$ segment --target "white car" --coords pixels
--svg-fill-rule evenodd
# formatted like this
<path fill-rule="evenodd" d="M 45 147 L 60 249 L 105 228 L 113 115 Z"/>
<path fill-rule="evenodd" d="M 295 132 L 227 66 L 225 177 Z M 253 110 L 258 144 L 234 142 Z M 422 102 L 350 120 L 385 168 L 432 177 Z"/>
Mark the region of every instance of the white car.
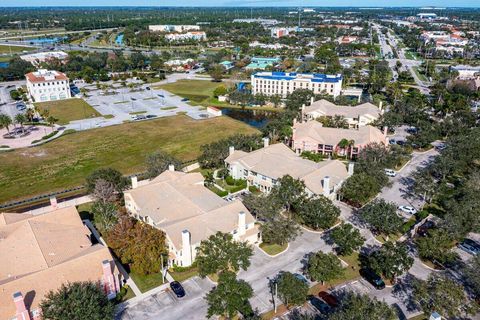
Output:
<path fill-rule="evenodd" d="M 399 206 L 398 209 L 399 210 L 405 213 L 413 215 L 417 213 L 417 210 L 414 208 L 410 206 Z"/>
<path fill-rule="evenodd" d="M 390 177 L 394 177 L 396 176 L 396 172 L 394 170 L 390 169 L 385 169 L 384 171 L 386 175 Z"/>

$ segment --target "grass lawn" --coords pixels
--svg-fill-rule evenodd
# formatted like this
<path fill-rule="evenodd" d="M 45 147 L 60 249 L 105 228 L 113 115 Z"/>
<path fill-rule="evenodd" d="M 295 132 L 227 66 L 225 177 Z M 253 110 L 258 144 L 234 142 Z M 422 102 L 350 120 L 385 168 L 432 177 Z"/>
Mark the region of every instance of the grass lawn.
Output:
<path fill-rule="evenodd" d="M 162 275 L 161 273 L 157 273 L 146 275 L 140 275 L 133 272 L 132 271 L 129 275 L 135 283 L 141 292 L 143 293 L 159 286 L 163 284 Z"/>
<path fill-rule="evenodd" d="M 32 47 L 16 46 L 0 45 L 0 54 L 3 54 L 8 53 L 6 54 L 13 53 L 20 53 L 24 51 L 31 51 L 37 49 Z"/>
<path fill-rule="evenodd" d="M 172 107 L 162 107 L 159 109 L 164 110 L 170 110 L 177 109 L 177 107 L 176 107 L 170 106 Z"/>
<path fill-rule="evenodd" d="M 134 297 L 135 297 L 135 295 L 132 289 L 127 285 L 127 286 L 122 287 L 120 293 L 124 295 L 118 296 L 117 297 L 116 302 L 120 303 L 128 300 Z"/>
<path fill-rule="evenodd" d="M 180 282 L 182 282 L 188 279 L 198 275 L 198 270 L 196 267 L 193 267 L 189 268 L 184 268 L 184 270 L 182 271 L 175 271 L 169 270 L 170 275 L 177 281 Z"/>
<path fill-rule="evenodd" d="M 201 104 L 208 104 L 213 97 L 213 91 L 222 83 L 205 80 L 178 80 L 180 81 L 159 86 L 154 88 L 160 88 L 168 91 L 176 95 L 186 98 L 190 99 L 192 103 Z"/>
<path fill-rule="evenodd" d="M 394 242 L 398 240 L 402 235 L 401 233 L 396 233 L 398 234 L 392 234 L 388 235 L 388 240 L 387 239 L 387 235 L 381 234 L 380 234 L 376 236 L 375 235 L 375 239 L 382 243 L 382 244 L 388 241 L 393 241 Z"/>
<path fill-rule="evenodd" d="M 280 245 L 277 244 L 261 243 L 259 246 L 264 252 L 272 256 L 280 253 L 286 250 L 288 246 L 288 244 Z"/>
<path fill-rule="evenodd" d="M 160 150 L 165 151 L 184 161 L 196 159 L 199 155 L 201 145 L 213 142 L 237 133 L 246 134 L 254 134 L 259 133 L 256 129 L 236 120 L 227 117 L 223 117 L 201 120 L 194 120 L 186 116 L 174 116 L 146 121 L 136 122 L 72 133 L 37 147 L 26 148 L 0 154 L 0 203 L 7 201 L 60 190 L 70 187 L 81 185 L 85 182 L 85 177 L 98 168 L 111 167 L 119 170 L 124 174 L 138 173 L 145 170 L 145 159 L 148 154 Z"/>
<path fill-rule="evenodd" d="M 58 124 L 64 125 L 69 123 L 70 121 L 98 117 L 102 115 L 95 110 L 95 109 L 82 99 L 74 98 L 63 100 L 44 102 L 39 102 L 34 104 L 41 110 L 48 109 L 51 115 L 58 119 Z"/>

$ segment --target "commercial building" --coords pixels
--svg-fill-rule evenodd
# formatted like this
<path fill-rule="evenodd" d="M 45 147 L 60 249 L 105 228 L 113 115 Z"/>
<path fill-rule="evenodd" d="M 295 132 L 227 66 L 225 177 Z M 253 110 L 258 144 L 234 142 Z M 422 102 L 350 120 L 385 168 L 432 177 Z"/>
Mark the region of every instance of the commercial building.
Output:
<path fill-rule="evenodd" d="M 293 128 L 292 143 L 294 150 L 301 152 L 307 151 L 327 155 L 337 154 L 341 155 L 345 155 L 352 158 L 359 154 L 361 150 L 370 144 L 375 143 L 381 144 L 387 146 L 386 130 L 383 132 L 376 128 L 370 125 L 362 126 L 357 129 L 346 129 L 325 127 L 319 122 L 315 120 L 311 120 L 303 123 L 298 123 L 294 122 Z M 343 147 L 341 141 L 346 140 L 349 144 Z"/>
<path fill-rule="evenodd" d="M 358 128 L 370 124 L 379 118 L 383 112 L 380 108 L 370 103 L 364 103 L 357 106 L 345 106 L 337 105 L 322 98 L 321 100 L 312 102 L 310 106 L 302 108 L 302 117 L 303 121 L 314 120 L 321 117 L 330 117 L 341 116 L 346 120 L 350 128 Z"/>
<path fill-rule="evenodd" d="M 275 25 L 279 23 L 279 21 L 274 19 L 267 19 L 257 18 L 254 18 L 250 19 L 235 19 L 234 18 L 233 23 L 258 23 L 262 25 L 262 26 L 266 26 Z"/>
<path fill-rule="evenodd" d="M 40 70 L 26 74 L 26 84 L 29 97 L 35 102 L 39 102 L 59 100 L 71 98 L 70 86 L 68 77 L 64 74 L 60 72 L 42 69 L 38 69 Z"/>
<path fill-rule="evenodd" d="M 259 241 L 259 232 L 253 217 L 240 200 L 228 202 L 204 186 L 204 177 L 199 173 L 187 173 L 175 171 L 172 165 L 169 169 L 144 185 L 139 186 L 135 176 L 132 180 L 132 189 L 124 192 L 126 209 L 133 217 L 165 232 L 169 251 L 169 265 L 190 266 L 195 259 L 196 249 L 202 241 L 219 231 L 232 234 L 234 239 L 251 243 Z"/>
<path fill-rule="evenodd" d="M 81 281 L 88 281 L 99 282 L 110 299 L 114 298 L 120 289 L 121 277 L 116 267 L 108 248 L 100 244 L 92 244 L 90 230 L 83 224 L 75 207 L 67 207 L 39 215 L 8 213 L 0 213 L 0 258 L 2 262 L 0 266 L 0 319 L 10 319 L 35 320 L 40 319 L 39 304 L 48 292 L 59 289 L 63 284 Z"/>
<path fill-rule="evenodd" d="M 450 69 L 458 72 L 458 78 L 461 79 L 468 79 L 480 77 L 480 67 L 478 66 L 460 65 L 456 65 L 458 66 L 451 66 Z"/>
<path fill-rule="evenodd" d="M 37 67 L 42 63 L 51 61 L 57 59 L 63 62 L 64 61 L 68 58 L 68 54 L 62 51 L 50 51 L 48 52 L 44 52 L 29 54 L 21 55 L 20 58 L 25 61 L 29 62 L 36 67 Z"/>
<path fill-rule="evenodd" d="M 149 30 L 155 32 L 178 32 L 178 33 L 195 30 L 200 30 L 200 26 L 196 25 L 149 25 Z"/>
<path fill-rule="evenodd" d="M 282 143 L 269 145 L 268 139 L 264 138 L 264 148 L 249 153 L 237 150 L 230 146 L 229 155 L 225 160 L 230 175 L 236 179 L 246 179 L 249 186 L 254 186 L 264 193 L 270 192 L 275 185 L 278 184 L 278 180 L 284 176 L 289 175 L 296 179 L 303 180 L 306 186 L 306 190 L 309 195 L 323 195 L 329 198 L 334 199 L 343 182 L 349 175 L 353 174 L 353 164 L 350 164 L 348 172 L 345 165 L 341 162 L 337 160 L 328 160 L 317 163 L 303 158 Z"/>
<path fill-rule="evenodd" d="M 264 70 L 267 68 L 272 67 L 279 63 L 282 60 L 279 58 L 270 58 L 256 57 L 252 57 L 250 60 L 250 64 L 245 67 L 246 70 Z"/>
<path fill-rule="evenodd" d="M 257 72 L 251 76 L 252 93 L 255 94 L 261 93 L 267 95 L 279 95 L 284 97 L 298 89 L 308 89 L 312 91 L 316 94 L 327 94 L 336 97 L 341 94 L 342 84 L 342 75 L 308 74 L 277 72 Z"/>
<path fill-rule="evenodd" d="M 276 38 L 280 38 L 288 35 L 293 32 L 297 32 L 298 27 L 275 27 L 270 30 L 271 32 L 271 37 Z"/>
<path fill-rule="evenodd" d="M 418 16 L 417 17 L 422 20 L 433 20 L 437 18 L 437 14 L 433 13 L 420 13 L 416 15 Z"/>
<path fill-rule="evenodd" d="M 182 33 L 174 33 L 166 34 L 165 37 L 168 41 L 175 41 L 194 40 L 198 41 L 205 40 L 206 40 L 206 33 L 202 31 L 188 31 L 190 32 Z"/>

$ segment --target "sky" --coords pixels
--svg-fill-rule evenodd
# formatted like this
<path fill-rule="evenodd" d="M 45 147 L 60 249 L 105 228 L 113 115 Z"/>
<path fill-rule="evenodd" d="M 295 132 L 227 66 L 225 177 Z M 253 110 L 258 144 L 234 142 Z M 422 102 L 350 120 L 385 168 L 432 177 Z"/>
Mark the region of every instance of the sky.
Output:
<path fill-rule="evenodd" d="M 355 0 L 259 0 L 184 0 L 180 1 L 176 0 L 82 0 L 0 0 L 0 7 L 39 6 L 199 6 L 203 7 L 208 6 L 245 6 L 249 7 L 256 6 L 276 7 L 281 6 L 330 6 L 328 7 L 337 6 L 375 7 L 379 6 L 400 7 L 418 7 L 425 6 L 448 7 L 480 7 L 480 0 L 459 0 L 455 1 L 449 0 Z"/>

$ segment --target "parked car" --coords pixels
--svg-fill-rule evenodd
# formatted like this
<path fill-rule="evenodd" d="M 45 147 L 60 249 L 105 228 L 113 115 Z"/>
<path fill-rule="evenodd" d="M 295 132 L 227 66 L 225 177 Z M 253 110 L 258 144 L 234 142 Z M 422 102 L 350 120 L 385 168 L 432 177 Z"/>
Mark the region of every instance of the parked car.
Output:
<path fill-rule="evenodd" d="M 157 117 L 158 116 L 150 114 L 145 117 L 148 119 L 149 119 Z"/>
<path fill-rule="evenodd" d="M 151 90 L 151 88 L 147 86 L 145 89 L 147 90 Z"/>
<path fill-rule="evenodd" d="M 384 171 L 386 175 L 390 177 L 394 177 L 396 176 L 396 172 L 394 170 L 390 169 L 385 169 Z"/>
<path fill-rule="evenodd" d="M 446 147 L 446 145 L 442 143 L 440 144 L 439 144 L 436 146 L 435 147 L 436 150 L 439 151 L 443 151 Z"/>
<path fill-rule="evenodd" d="M 177 297 L 180 298 L 185 296 L 185 291 L 182 285 L 177 281 L 174 281 L 170 283 L 170 287 Z"/>
<path fill-rule="evenodd" d="M 432 229 L 435 227 L 435 223 L 431 220 L 427 220 L 421 225 L 417 228 L 417 235 L 421 237 L 425 237 L 430 229 Z"/>
<path fill-rule="evenodd" d="M 362 277 L 375 287 L 376 289 L 381 290 L 385 288 L 385 284 L 384 282 L 379 275 L 376 274 L 373 270 L 369 269 L 360 269 L 360 273 Z"/>
<path fill-rule="evenodd" d="M 158 96 L 164 98 L 164 95 L 162 94 L 157 94 Z"/>
<path fill-rule="evenodd" d="M 389 139 L 389 144 L 394 145 L 392 144 L 396 144 L 396 140 L 394 139 Z"/>
<path fill-rule="evenodd" d="M 458 246 L 460 249 L 470 254 L 475 255 L 479 253 L 480 251 L 480 245 L 476 242 L 470 239 L 467 238 L 463 240 Z"/>
<path fill-rule="evenodd" d="M 309 303 L 319 311 L 320 313 L 325 314 L 329 313 L 331 311 L 331 307 L 328 304 L 321 300 L 315 297 L 310 297 L 309 299 Z"/>
<path fill-rule="evenodd" d="M 338 306 L 339 302 L 336 297 L 329 293 L 325 291 L 322 291 L 318 293 L 319 298 L 320 298 L 327 303 L 330 307 L 334 308 Z"/>
<path fill-rule="evenodd" d="M 307 284 L 308 284 L 308 280 L 302 275 L 298 273 L 295 273 L 294 276 L 298 279 Z"/>
<path fill-rule="evenodd" d="M 183 102 L 189 101 L 189 99 L 188 98 L 184 98 L 180 100 Z"/>
<path fill-rule="evenodd" d="M 398 209 L 399 210 L 405 213 L 413 215 L 417 213 L 417 210 L 411 206 L 399 206 Z"/>
<path fill-rule="evenodd" d="M 403 140 L 398 140 L 397 139 L 396 144 L 401 146 L 405 145 L 405 141 Z"/>

